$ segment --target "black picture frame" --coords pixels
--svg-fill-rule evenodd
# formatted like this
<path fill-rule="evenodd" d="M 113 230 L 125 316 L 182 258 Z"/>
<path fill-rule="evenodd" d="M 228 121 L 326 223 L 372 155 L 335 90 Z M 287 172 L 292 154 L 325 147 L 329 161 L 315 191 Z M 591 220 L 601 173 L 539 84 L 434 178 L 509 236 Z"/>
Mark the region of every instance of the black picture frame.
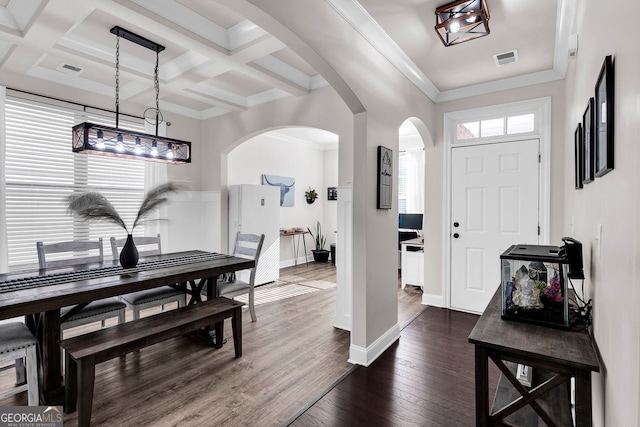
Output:
<path fill-rule="evenodd" d="M 583 187 L 584 171 L 583 173 L 584 163 L 584 153 L 583 148 L 582 129 L 582 125 L 583 124 L 579 123 L 576 128 L 574 134 L 574 148 L 575 152 L 574 155 L 575 173 L 574 171 L 575 179 L 575 189 L 582 189 Z"/>
<path fill-rule="evenodd" d="M 594 132 L 595 140 L 595 177 L 601 177 L 614 169 L 614 73 L 612 56 L 610 55 L 605 57 L 595 88 Z"/>
<path fill-rule="evenodd" d="M 594 180 L 594 168 L 595 162 L 593 132 L 593 113 L 594 99 L 593 97 L 588 100 L 587 106 L 583 115 L 582 129 L 583 153 L 583 184 L 588 184 Z"/>
<path fill-rule="evenodd" d="M 377 209 L 392 209 L 393 158 L 392 150 L 382 146 L 378 146 L 377 149 Z"/>
<path fill-rule="evenodd" d="M 337 200 L 337 188 L 335 187 L 328 187 L 327 190 L 327 200 L 333 201 Z"/>

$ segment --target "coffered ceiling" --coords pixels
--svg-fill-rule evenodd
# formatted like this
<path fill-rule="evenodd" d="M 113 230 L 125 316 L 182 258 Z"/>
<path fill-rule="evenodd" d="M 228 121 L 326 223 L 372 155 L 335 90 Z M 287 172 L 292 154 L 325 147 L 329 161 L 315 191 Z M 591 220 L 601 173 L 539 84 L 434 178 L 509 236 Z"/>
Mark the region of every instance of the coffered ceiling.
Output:
<path fill-rule="evenodd" d="M 160 106 L 162 110 L 200 119 L 246 110 L 254 106 L 287 97 L 301 97 L 328 83 L 312 67 L 278 39 L 216 0 L 0 0 L 0 83 L 12 87 L 52 95 L 80 89 L 97 97 L 115 98 L 115 36 L 108 30 L 117 25 L 167 47 L 160 55 Z M 459 46 L 444 47 L 434 31 L 435 19 L 433 11 L 444 2 L 440 0 L 303 0 L 327 2 L 335 11 L 336 19 L 344 19 L 434 102 L 438 102 L 505 88 L 563 78 L 567 60 L 567 38 L 572 27 L 576 0 L 489 0 L 491 35 Z M 152 106 L 155 101 L 153 81 L 155 53 L 126 40 L 120 40 L 120 103 Z M 495 66 L 492 55 L 517 48 L 520 62 L 500 67 Z M 346 44 L 340 48 L 346 56 L 353 47 Z"/>

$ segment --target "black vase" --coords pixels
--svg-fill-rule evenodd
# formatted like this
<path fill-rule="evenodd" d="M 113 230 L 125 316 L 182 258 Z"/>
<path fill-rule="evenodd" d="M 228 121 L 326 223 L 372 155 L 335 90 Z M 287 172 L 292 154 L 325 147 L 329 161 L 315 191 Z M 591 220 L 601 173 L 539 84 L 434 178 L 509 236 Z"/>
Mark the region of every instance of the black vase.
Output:
<path fill-rule="evenodd" d="M 120 265 L 124 268 L 131 268 L 136 266 L 139 259 L 139 255 L 132 236 L 131 234 L 128 234 L 127 239 L 122 249 L 119 257 Z"/>

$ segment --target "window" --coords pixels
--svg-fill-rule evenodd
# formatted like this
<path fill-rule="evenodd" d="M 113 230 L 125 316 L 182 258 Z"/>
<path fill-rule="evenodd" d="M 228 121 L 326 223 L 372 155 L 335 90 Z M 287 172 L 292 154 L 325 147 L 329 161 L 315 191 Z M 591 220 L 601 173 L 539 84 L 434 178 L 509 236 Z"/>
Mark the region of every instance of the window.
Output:
<path fill-rule="evenodd" d="M 6 212 L 9 267 L 25 264 L 37 263 L 36 241 L 54 242 L 67 240 L 104 238 L 105 258 L 110 259 L 109 237 L 113 235 L 123 237 L 124 230 L 114 225 L 94 222 L 88 223 L 76 220 L 66 212 L 66 197 L 75 191 L 99 191 L 108 198 L 126 222 L 130 226 L 144 195 L 145 166 L 143 161 L 71 153 L 71 129 L 74 124 L 86 121 L 114 126 L 114 120 L 64 108 L 11 97 L 6 98 L 6 161 L 4 169 L 6 181 Z M 145 132 L 143 123 L 121 122 L 119 127 Z M 141 226 L 136 232 L 145 232 Z"/>
<path fill-rule="evenodd" d="M 535 128 L 535 115 L 532 113 L 487 119 L 456 124 L 456 140 L 460 141 L 481 138 L 486 138 L 500 136 L 534 132 Z"/>
<path fill-rule="evenodd" d="M 407 200 L 406 199 L 406 151 L 399 151 L 398 191 L 398 213 L 406 213 Z"/>

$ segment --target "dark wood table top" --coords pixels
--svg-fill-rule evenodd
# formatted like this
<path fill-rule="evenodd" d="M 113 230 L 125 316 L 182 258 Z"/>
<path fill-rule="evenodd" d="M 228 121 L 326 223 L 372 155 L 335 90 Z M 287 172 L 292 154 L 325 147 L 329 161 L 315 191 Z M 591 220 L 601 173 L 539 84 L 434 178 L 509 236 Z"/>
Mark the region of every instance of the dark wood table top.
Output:
<path fill-rule="evenodd" d="M 501 294 L 499 288 L 469 336 L 469 343 L 516 355 L 580 369 L 599 372 L 599 362 L 590 337 L 586 331 L 569 331 L 510 320 L 501 319 Z"/>
<path fill-rule="evenodd" d="M 118 267 L 117 261 L 105 261 L 101 263 L 79 265 L 41 270 L 14 272 L 0 275 L 0 320 L 23 315 L 48 311 L 71 305 L 85 303 L 100 299 L 174 283 L 181 283 L 206 278 L 214 278 L 221 274 L 252 268 L 255 261 L 221 254 L 217 257 L 193 262 L 183 262 L 171 263 L 172 258 L 184 259 L 191 256 L 201 256 L 208 253 L 200 251 L 177 252 L 142 258 L 137 269 L 125 270 Z M 65 282 L 55 278 L 72 272 L 85 271 L 97 271 L 108 269 L 107 276 Z M 11 284 L 26 278 L 34 278 L 45 281 L 43 285 L 29 288 L 25 287 L 17 290 L 10 288 Z M 145 269 L 143 264 L 148 262 L 153 265 L 154 261 L 167 261 L 168 265 L 153 266 Z M 114 271 L 109 273 L 109 267 Z"/>

